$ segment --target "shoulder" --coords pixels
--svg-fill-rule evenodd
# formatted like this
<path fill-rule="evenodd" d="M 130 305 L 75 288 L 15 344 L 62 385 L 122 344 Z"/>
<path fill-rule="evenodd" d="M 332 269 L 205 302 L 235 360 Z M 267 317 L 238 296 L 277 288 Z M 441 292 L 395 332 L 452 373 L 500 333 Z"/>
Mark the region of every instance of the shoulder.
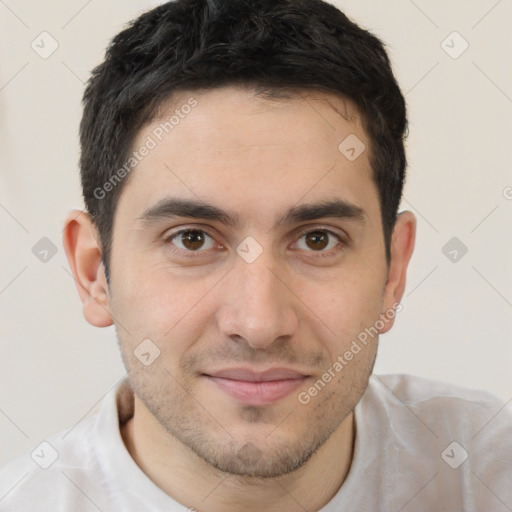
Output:
<path fill-rule="evenodd" d="M 467 388 L 449 383 L 406 374 L 391 374 L 387 375 L 372 375 L 369 385 L 375 392 L 382 396 L 388 395 L 389 391 L 404 404 L 409 405 L 428 403 L 434 406 L 444 400 L 456 402 L 465 402 L 469 404 L 480 405 L 484 406 L 495 405 L 503 402 L 491 393 L 482 390 Z"/>
<path fill-rule="evenodd" d="M 442 436 L 458 435 L 474 444 L 479 442 L 478 435 L 483 431 L 488 437 L 490 434 L 508 436 L 511 442 L 512 414 L 511 402 L 505 403 L 494 395 L 485 391 L 467 388 L 444 382 L 408 375 L 398 374 L 392 375 L 372 376 L 365 397 L 368 406 L 384 409 L 389 418 L 410 423 L 412 419 L 411 414 L 435 433 L 439 431 Z"/>
<path fill-rule="evenodd" d="M 62 431 L 36 444 L 29 452 L 22 455 L 0 469 L 0 509 L 4 512 L 15 512 L 41 510 L 56 512 L 68 510 L 70 506 L 77 510 L 96 510 L 94 496 L 101 496 L 105 493 L 101 487 L 101 469 L 96 453 L 96 428 L 99 414 L 93 414 L 75 426 Z"/>
<path fill-rule="evenodd" d="M 490 393 L 409 375 L 372 375 L 365 393 L 355 410 L 356 430 L 355 461 L 350 489 L 356 489 L 362 475 L 375 483 L 375 507 L 385 499 L 389 509 L 400 509 L 410 501 L 412 509 L 421 502 L 422 509 L 436 510 L 443 506 L 443 510 L 499 510 L 502 503 L 512 503 L 512 489 L 509 484 L 512 477 L 512 413 L 510 403 L 505 403 Z M 416 497 L 414 489 L 423 489 Z"/>
<path fill-rule="evenodd" d="M 111 389 L 104 398 L 98 412 L 91 414 L 69 428 L 37 444 L 27 453 L 19 457 L 0 470 L 0 511 L 5 512 L 62 512 L 70 510 L 90 511 L 121 509 L 127 509 L 113 504 L 118 498 L 113 482 L 113 476 L 120 477 L 129 465 L 132 471 L 127 481 L 140 477 L 136 464 L 131 460 L 123 444 L 119 428 L 120 422 L 126 420 L 133 411 L 133 398 L 127 379 L 123 379 L 116 387 Z"/>

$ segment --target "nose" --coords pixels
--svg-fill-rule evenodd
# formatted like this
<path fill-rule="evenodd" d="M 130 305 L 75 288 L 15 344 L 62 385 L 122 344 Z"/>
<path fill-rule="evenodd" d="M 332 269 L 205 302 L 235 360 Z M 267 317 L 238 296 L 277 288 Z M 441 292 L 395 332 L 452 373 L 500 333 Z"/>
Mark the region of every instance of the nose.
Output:
<path fill-rule="evenodd" d="M 270 251 L 262 253 L 253 263 L 248 263 L 241 258 L 237 258 L 233 268 L 223 283 L 223 302 L 218 311 L 218 319 L 219 327 L 223 335 L 237 341 L 243 340 L 254 349 L 266 349 L 278 339 L 287 339 L 294 334 L 298 326 L 297 307 L 299 301 L 292 291 L 287 287 L 285 271 L 277 269 Z"/>

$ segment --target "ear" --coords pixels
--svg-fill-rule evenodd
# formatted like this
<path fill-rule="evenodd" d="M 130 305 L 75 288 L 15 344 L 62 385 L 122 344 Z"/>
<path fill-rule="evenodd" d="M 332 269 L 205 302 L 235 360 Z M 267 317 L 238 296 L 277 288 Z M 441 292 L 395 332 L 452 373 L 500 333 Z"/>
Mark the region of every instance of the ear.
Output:
<path fill-rule="evenodd" d="M 80 210 L 73 210 L 66 216 L 63 234 L 63 244 L 71 270 L 73 274 L 78 291 L 83 307 L 83 315 L 90 324 L 97 327 L 105 327 L 113 324 L 113 320 L 109 310 L 108 288 L 101 256 L 102 252 L 96 228 L 91 221 L 88 214 Z"/>
<path fill-rule="evenodd" d="M 401 310 L 399 304 L 402 298 L 405 288 L 406 282 L 406 273 L 411 256 L 414 248 L 416 232 L 416 219 L 413 213 L 409 211 L 404 211 L 398 215 L 393 232 L 390 249 L 391 255 L 388 270 L 388 276 L 384 292 L 383 310 L 381 314 L 385 316 L 385 320 L 383 328 L 379 329 L 380 335 L 390 330 L 394 323 L 395 313 L 391 316 L 389 311 L 395 312 Z"/>

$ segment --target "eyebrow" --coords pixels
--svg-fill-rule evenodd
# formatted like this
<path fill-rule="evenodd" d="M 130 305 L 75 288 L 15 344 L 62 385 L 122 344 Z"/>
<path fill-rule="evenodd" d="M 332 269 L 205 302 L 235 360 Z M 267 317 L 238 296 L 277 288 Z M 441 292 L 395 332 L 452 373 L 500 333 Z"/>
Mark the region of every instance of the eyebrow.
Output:
<path fill-rule="evenodd" d="M 161 200 L 147 209 L 135 219 L 141 226 L 146 227 L 159 222 L 177 217 L 185 217 L 219 222 L 230 227 L 236 227 L 239 223 L 240 219 L 238 214 L 201 201 L 174 197 L 169 197 Z M 327 217 L 331 218 L 363 221 L 367 214 L 362 208 L 339 198 L 325 200 L 320 202 L 304 204 L 291 207 L 277 220 L 275 225 L 288 225 Z"/>

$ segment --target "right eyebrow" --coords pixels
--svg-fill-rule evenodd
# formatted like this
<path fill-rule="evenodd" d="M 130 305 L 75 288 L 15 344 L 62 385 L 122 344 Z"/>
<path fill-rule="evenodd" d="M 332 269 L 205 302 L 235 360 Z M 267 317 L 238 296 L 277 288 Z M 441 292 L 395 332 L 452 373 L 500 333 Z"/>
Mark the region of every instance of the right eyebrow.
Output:
<path fill-rule="evenodd" d="M 173 197 L 169 197 L 159 201 L 153 206 L 145 210 L 136 220 L 146 226 L 153 224 L 162 220 L 178 217 L 188 217 L 192 218 L 218 221 L 226 225 L 233 227 L 237 225 L 239 221 L 238 215 L 234 212 L 227 211 L 215 206 L 200 201 Z"/>

